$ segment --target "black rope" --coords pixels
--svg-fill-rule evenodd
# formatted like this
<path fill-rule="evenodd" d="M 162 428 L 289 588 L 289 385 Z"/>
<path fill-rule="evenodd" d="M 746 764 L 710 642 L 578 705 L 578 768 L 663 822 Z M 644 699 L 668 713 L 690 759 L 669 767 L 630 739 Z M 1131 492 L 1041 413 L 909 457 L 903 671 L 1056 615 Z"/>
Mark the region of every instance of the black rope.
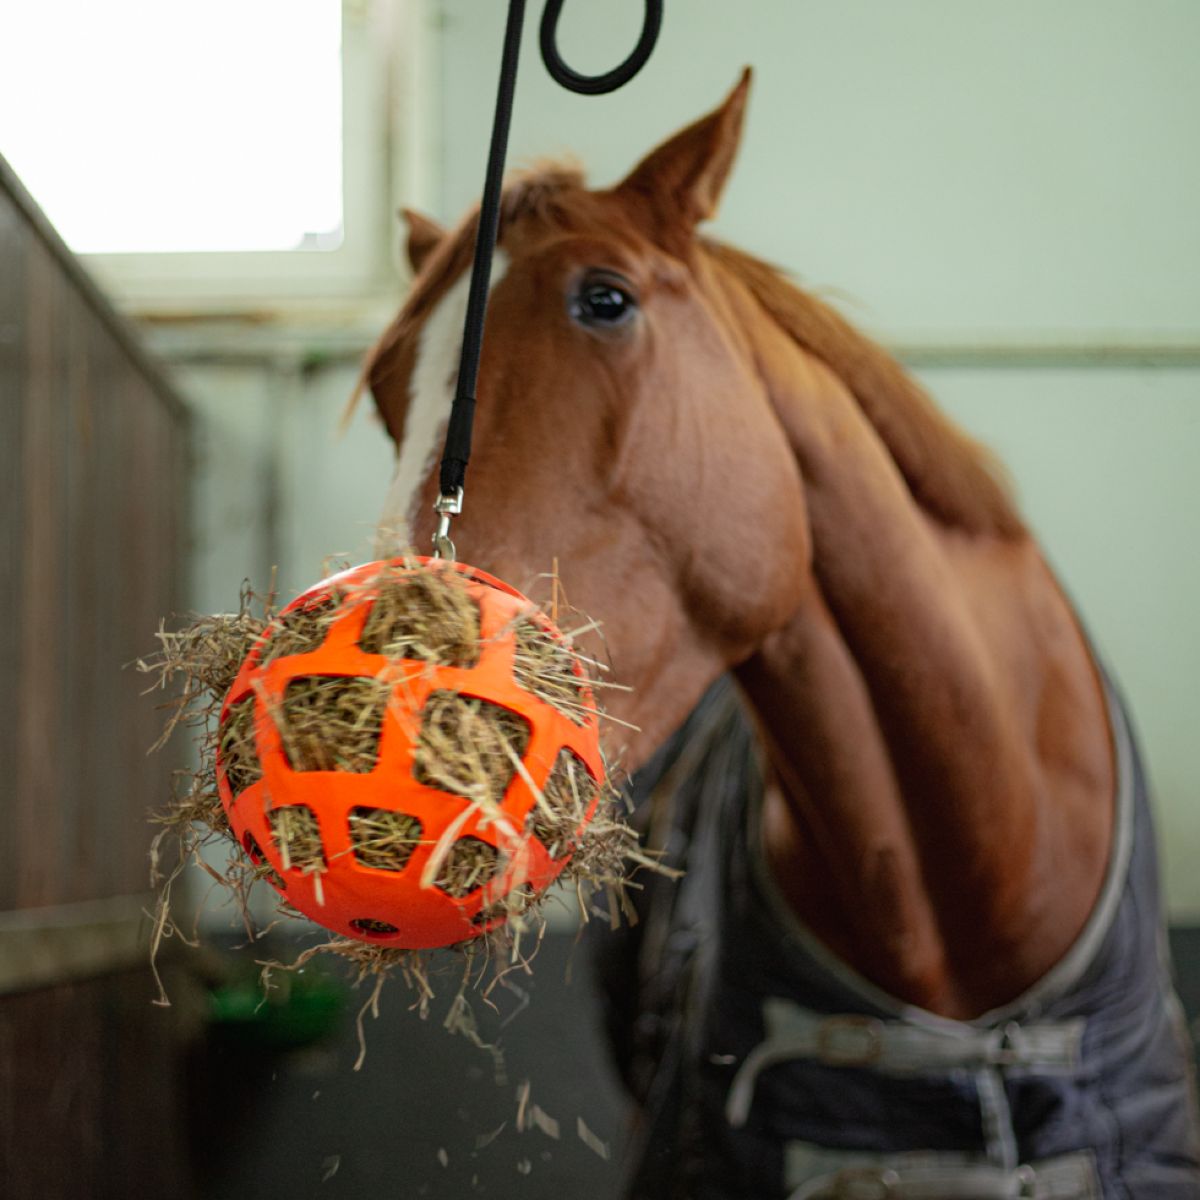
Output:
<path fill-rule="evenodd" d="M 500 195 L 513 103 L 525 5 L 525 0 L 510 0 L 502 56 L 497 98 L 479 218 L 456 391 L 450 415 L 440 474 L 440 491 L 443 496 L 453 495 L 462 487 L 471 452 L 475 399 L 492 262 L 498 232 Z"/>
<path fill-rule="evenodd" d="M 502 182 L 512 110 L 526 0 L 510 0 L 502 56 L 497 98 L 480 210 L 456 391 L 450 415 L 440 473 L 440 495 L 453 498 L 462 487 L 471 452 L 476 393 L 492 261 L 497 240 Z M 557 26 L 565 0 L 547 0 L 540 29 L 541 53 L 548 71 L 559 84 L 574 92 L 591 95 L 604 94 L 620 88 L 637 74 L 652 52 L 661 27 L 664 0 L 646 0 L 643 29 L 634 50 L 619 66 L 595 77 L 580 74 L 566 64 L 557 48 Z"/>

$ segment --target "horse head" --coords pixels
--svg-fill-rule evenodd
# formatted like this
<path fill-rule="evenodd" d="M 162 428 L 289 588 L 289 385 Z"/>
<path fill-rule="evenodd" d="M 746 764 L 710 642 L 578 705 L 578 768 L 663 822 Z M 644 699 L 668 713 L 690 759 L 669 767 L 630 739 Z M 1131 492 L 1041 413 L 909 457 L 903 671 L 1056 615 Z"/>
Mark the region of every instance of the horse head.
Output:
<path fill-rule="evenodd" d="M 522 586 L 557 560 L 566 598 L 601 623 L 615 680 L 634 689 L 610 704 L 615 715 L 640 727 L 627 752 L 633 766 L 682 720 L 712 679 L 747 656 L 794 612 L 808 575 L 809 535 L 799 470 L 748 342 L 699 227 L 715 213 L 738 147 L 750 80 L 748 71 L 721 106 L 653 150 L 615 187 L 590 191 L 577 171 L 550 166 L 518 177 L 505 188 L 479 380 L 474 456 L 468 477 L 465 513 L 454 529 L 461 558 Z M 412 293 L 370 358 L 366 379 L 397 450 L 397 468 L 384 517 L 420 548 L 429 544 L 440 454 L 461 344 L 476 214 L 450 231 L 409 212 L 409 254 L 417 274 Z"/>
<path fill-rule="evenodd" d="M 473 462 L 458 537 L 463 558 L 521 586 L 557 561 L 569 602 L 602 622 L 615 680 L 635 690 L 610 693 L 611 714 L 641 728 L 624 749 L 634 769 L 678 726 L 714 678 L 734 668 L 771 768 L 763 809 L 763 841 L 793 909 L 835 950 L 881 987 L 942 1013 L 981 1013 L 1032 982 L 1069 947 L 1097 896 L 1109 846 L 1113 766 L 1104 689 L 1077 620 L 987 453 L 947 419 L 893 357 L 767 264 L 703 235 L 732 169 L 747 97 L 747 75 L 720 107 L 653 150 L 614 188 L 589 191 L 575 172 L 545 168 L 508 186 L 482 358 Z M 411 296 L 372 354 L 366 376 L 399 454 L 385 520 L 406 519 L 413 544 L 429 545 L 438 461 L 459 353 L 476 219 L 445 233 L 424 218 L 410 221 L 410 250 L 419 272 Z"/>

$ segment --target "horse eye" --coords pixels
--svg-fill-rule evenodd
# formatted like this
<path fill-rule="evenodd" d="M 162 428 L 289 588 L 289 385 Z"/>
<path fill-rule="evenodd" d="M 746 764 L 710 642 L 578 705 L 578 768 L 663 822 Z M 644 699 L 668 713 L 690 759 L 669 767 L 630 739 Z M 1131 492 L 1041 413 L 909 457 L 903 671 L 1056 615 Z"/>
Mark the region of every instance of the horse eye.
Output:
<path fill-rule="evenodd" d="M 584 283 L 572 299 L 570 306 L 571 316 L 580 323 L 588 326 L 611 327 L 621 324 L 632 317 L 637 308 L 637 302 L 631 293 L 613 279 L 593 279 Z"/>

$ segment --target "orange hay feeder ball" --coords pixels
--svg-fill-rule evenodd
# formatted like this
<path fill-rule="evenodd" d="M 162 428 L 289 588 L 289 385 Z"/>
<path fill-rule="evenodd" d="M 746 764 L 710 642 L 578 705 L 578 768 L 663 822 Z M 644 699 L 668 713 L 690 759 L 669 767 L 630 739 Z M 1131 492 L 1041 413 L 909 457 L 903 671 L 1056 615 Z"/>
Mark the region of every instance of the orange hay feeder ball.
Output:
<path fill-rule="evenodd" d="M 237 841 L 293 907 L 333 932 L 363 941 L 406 949 L 441 947 L 469 940 L 504 922 L 515 897 L 540 893 L 560 874 L 598 802 L 604 780 L 595 701 L 582 666 L 556 627 L 520 593 L 473 567 L 421 559 L 398 559 L 355 567 L 309 588 L 280 612 L 245 659 L 221 709 L 216 784 Z M 468 637 L 447 636 L 444 616 L 431 633 L 413 635 L 404 605 L 438 580 L 473 626 Z M 559 658 L 558 691 L 534 693 L 518 664 L 530 637 Z M 565 783 L 575 803 L 553 816 L 547 804 Z"/>

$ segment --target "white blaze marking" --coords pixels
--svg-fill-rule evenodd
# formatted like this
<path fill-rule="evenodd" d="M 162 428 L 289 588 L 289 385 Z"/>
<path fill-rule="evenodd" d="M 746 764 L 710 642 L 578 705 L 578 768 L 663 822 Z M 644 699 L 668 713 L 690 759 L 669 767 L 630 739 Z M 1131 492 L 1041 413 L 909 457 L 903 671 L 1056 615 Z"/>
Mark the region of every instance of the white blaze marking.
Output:
<path fill-rule="evenodd" d="M 452 403 L 466 313 L 470 270 L 458 279 L 431 312 L 422 330 L 409 387 L 409 402 L 396 468 L 384 505 L 377 542 L 380 553 L 409 544 L 418 493 L 440 455 Z M 503 278 L 509 262 L 506 252 L 497 248 L 493 261 L 490 282 L 492 289 Z"/>

